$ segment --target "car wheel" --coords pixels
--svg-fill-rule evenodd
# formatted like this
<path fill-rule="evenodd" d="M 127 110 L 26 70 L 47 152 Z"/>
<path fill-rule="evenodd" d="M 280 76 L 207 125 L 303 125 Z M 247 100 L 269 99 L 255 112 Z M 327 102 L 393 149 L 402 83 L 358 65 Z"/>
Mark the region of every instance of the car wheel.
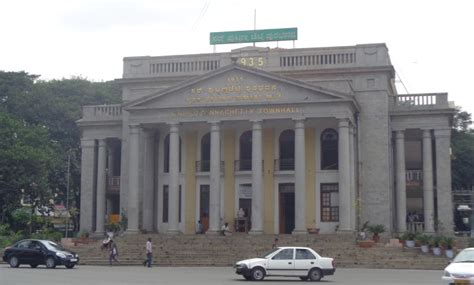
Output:
<path fill-rule="evenodd" d="M 64 266 L 66 266 L 66 268 L 71 269 L 76 265 L 74 264 L 69 264 Z"/>
<path fill-rule="evenodd" d="M 247 280 L 251 280 L 251 276 L 249 275 L 243 275 L 243 277 Z"/>
<path fill-rule="evenodd" d="M 321 281 L 319 280 L 323 277 L 322 274 L 321 270 L 318 268 L 314 268 L 310 271 L 309 276 L 310 280 L 313 281 Z"/>
<path fill-rule="evenodd" d="M 52 269 L 56 267 L 56 263 L 54 258 L 52 257 L 48 257 L 46 260 L 46 267 Z"/>
<path fill-rule="evenodd" d="M 16 268 L 19 267 L 20 264 L 18 258 L 14 256 L 13 256 L 9 258 L 9 263 L 12 268 Z"/>
<path fill-rule="evenodd" d="M 265 275 L 264 270 L 260 267 L 255 267 L 251 272 L 251 280 L 256 281 L 262 281 L 264 279 Z"/>
<path fill-rule="evenodd" d="M 306 276 L 300 276 L 299 278 L 303 281 L 307 281 L 308 279 L 308 277 Z"/>
<path fill-rule="evenodd" d="M 35 268 L 39 265 L 37 264 L 30 264 L 30 267 Z"/>

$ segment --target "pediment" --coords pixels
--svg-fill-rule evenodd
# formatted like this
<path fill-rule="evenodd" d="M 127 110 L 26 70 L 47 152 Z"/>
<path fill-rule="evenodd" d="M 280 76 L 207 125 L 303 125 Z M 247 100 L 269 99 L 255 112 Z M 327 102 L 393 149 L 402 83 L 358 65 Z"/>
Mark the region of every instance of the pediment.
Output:
<path fill-rule="evenodd" d="M 354 101 L 353 96 L 325 89 L 299 81 L 280 76 L 264 71 L 233 64 L 195 78 L 154 94 L 127 103 L 124 107 L 129 110 L 138 109 L 153 109 L 207 106 L 222 106 L 262 104 L 301 103 L 310 103 L 334 101 Z"/>

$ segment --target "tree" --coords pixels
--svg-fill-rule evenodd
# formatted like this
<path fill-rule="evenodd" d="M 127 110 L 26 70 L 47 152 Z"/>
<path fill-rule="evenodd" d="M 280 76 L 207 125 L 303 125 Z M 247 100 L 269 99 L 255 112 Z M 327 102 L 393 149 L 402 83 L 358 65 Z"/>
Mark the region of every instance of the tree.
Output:
<path fill-rule="evenodd" d="M 453 189 L 465 190 L 470 189 L 474 186 L 474 131 L 468 127 L 472 124 L 471 114 L 461 110 L 462 109 L 457 107 L 453 122 L 452 139 L 451 145 L 452 149 L 452 185 Z"/>

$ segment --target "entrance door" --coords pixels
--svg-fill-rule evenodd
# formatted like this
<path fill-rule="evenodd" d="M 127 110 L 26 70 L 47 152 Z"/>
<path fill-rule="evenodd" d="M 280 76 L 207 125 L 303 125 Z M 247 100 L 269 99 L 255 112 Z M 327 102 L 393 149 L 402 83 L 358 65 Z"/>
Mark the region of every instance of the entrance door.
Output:
<path fill-rule="evenodd" d="M 203 226 L 204 232 L 208 231 L 209 225 L 209 210 L 210 198 L 210 194 L 209 189 L 210 191 L 210 186 L 208 185 L 200 185 L 200 220 Z"/>
<path fill-rule="evenodd" d="M 279 224 L 280 234 L 291 234 L 294 229 L 295 225 L 295 204 L 294 187 L 294 183 L 286 183 L 282 184 L 279 184 Z"/>

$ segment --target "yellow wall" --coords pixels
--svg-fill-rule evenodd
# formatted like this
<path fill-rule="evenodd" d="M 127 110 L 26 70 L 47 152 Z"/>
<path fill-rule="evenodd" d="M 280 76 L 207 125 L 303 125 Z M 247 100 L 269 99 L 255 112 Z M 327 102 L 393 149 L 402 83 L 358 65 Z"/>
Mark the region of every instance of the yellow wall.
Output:
<path fill-rule="evenodd" d="M 185 234 L 194 234 L 196 230 L 195 218 L 196 202 L 196 180 L 195 171 L 196 155 L 197 135 L 197 131 L 187 131 L 185 138 L 186 156 L 186 201 L 185 206 Z"/>
<path fill-rule="evenodd" d="M 274 190 L 274 130 L 273 128 L 263 128 L 263 149 L 264 171 L 264 226 L 264 233 L 271 234 L 275 233 L 274 232 Z"/>
<path fill-rule="evenodd" d="M 235 205 L 235 180 L 234 171 L 235 149 L 235 130 L 231 129 L 232 130 L 225 130 L 223 133 L 224 165 L 225 165 L 224 182 L 224 217 L 225 221 L 229 223 L 231 229 L 234 227 L 234 218 L 236 214 Z"/>
<path fill-rule="evenodd" d="M 306 179 L 306 226 L 308 228 L 316 228 L 315 215 L 315 184 L 316 186 L 315 175 L 315 128 L 305 128 L 305 153 L 306 159 L 305 161 L 306 171 L 305 175 Z"/>

